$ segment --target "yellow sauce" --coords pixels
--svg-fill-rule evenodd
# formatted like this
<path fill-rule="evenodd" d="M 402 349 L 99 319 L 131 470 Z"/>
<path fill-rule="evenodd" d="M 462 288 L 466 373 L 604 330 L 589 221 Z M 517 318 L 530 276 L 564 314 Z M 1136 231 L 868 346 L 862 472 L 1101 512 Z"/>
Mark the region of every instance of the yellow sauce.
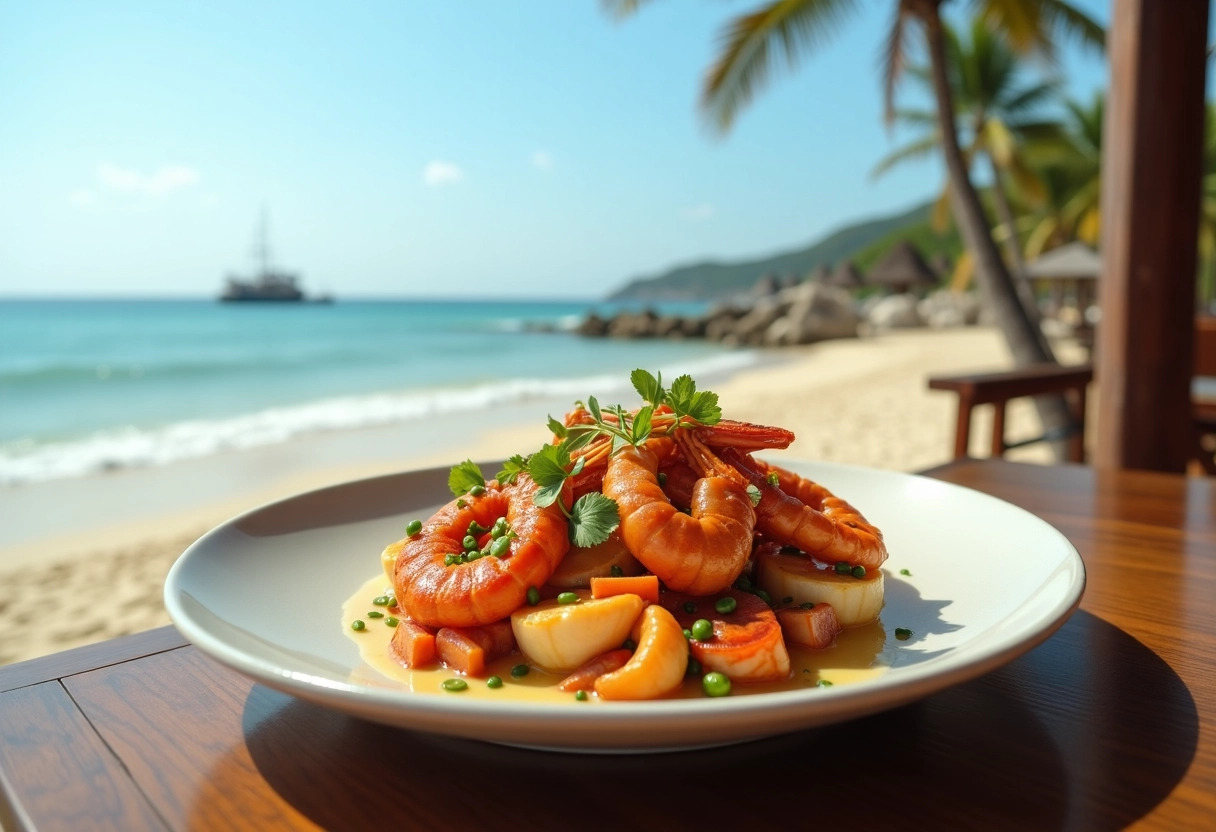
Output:
<path fill-rule="evenodd" d="M 573 693 L 558 691 L 556 685 L 567 675 L 534 668 L 524 677 L 512 677 L 511 668 L 524 662 L 522 655 L 515 654 L 490 663 L 488 675 L 498 675 L 503 681 L 503 687 L 490 689 L 482 678 L 467 678 L 468 688 L 460 693 L 442 689 L 443 680 L 462 678 L 459 673 L 440 666 L 433 669 L 411 669 L 401 666 L 391 655 L 389 646 L 394 630 L 385 623 L 388 613 L 383 618 L 368 618 L 368 611 L 385 611 L 371 601 L 387 590 L 385 575 L 380 573 L 360 587 L 343 605 L 341 624 L 346 634 L 358 645 L 364 664 L 352 672 L 351 681 L 361 684 L 402 689 L 422 694 L 492 699 L 500 701 L 504 698 L 587 707 L 598 699 L 593 694 L 584 702 L 577 701 Z M 789 680 L 769 683 L 733 684 L 731 696 L 814 688 L 822 680 L 835 686 L 856 683 L 879 677 L 889 668 L 887 636 L 880 619 L 873 624 L 843 630 L 833 646 L 822 650 L 811 650 L 787 643 L 792 671 Z M 704 698 L 699 677 L 690 677 L 670 698 Z M 359 631 L 352 630 L 351 622 L 362 620 L 366 627 Z"/>

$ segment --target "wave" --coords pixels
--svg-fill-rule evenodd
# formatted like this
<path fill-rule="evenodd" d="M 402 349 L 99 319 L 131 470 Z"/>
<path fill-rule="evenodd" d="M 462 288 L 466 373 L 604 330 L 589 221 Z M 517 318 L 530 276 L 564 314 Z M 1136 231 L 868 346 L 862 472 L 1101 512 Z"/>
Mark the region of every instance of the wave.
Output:
<path fill-rule="evenodd" d="M 188 420 L 153 428 L 129 427 L 100 431 L 78 439 L 42 443 L 27 439 L 0 444 L 0 486 L 83 476 L 116 469 L 165 465 L 187 459 L 281 443 L 306 434 L 390 425 L 541 399 L 579 399 L 593 393 L 603 401 L 630 393 L 629 381 L 617 373 L 557 379 L 519 378 L 467 387 L 405 392 L 388 392 L 329 398 L 287 407 L 275 407 L 227 418 Z M 680 370 L 706 380 L 753 364 L 758 360 L 755 353 L 740 351 L 710 357 L 684 365 Z"/>

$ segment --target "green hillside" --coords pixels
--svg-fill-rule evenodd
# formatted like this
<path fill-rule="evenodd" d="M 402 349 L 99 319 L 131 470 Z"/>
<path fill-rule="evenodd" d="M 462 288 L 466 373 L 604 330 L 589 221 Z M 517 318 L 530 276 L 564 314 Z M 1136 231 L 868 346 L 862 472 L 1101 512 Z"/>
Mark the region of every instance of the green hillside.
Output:
<path fill-rule="evenodd" d="M 962 248 L 954 229 L 941 236 L 930 227 L 930 202 L 896 215 L 854 223 L 831 233 L 807 247 L 760 259 L 736 262 L 705 262 L 674 268 L 658 276 L 633 279 L 607 299 L 617 301 L 712 300 L 748 290 L 764 275 L 805 277 L 821 263 L 833 268 L 840 260 L 851 259 L 864 272 L 900 239 L 910 239 L 927 259 L 940 252 L 955 260 Z"/>

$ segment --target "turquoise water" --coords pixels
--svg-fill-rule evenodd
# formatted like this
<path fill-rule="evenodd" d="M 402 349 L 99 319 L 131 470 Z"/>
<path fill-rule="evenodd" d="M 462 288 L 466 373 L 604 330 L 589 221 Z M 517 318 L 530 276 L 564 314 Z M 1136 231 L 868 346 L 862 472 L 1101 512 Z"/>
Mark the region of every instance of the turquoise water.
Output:
<path fill-rule="evenodd" d="M 159 463 L 287 440 L 300 434 L 438 417 L 444 414 L 557 395 L 573 399 L 616 392 L 628 400 L 628 372 L 637 366 L 660 370 L 667 376 L 725 371 L 754 362 L 755 355 L 700 342 L 600 340 L 580 338 L 569 330 L 590 311 L 612 312 L 607 305 L 569 302 L 341 302 L 330 305 L 221 304 L 208 301 L 0 301 L 0 485 L 79 475 L 105 469 Z M 694 305 L 662 311 L 696 312 Z"/>

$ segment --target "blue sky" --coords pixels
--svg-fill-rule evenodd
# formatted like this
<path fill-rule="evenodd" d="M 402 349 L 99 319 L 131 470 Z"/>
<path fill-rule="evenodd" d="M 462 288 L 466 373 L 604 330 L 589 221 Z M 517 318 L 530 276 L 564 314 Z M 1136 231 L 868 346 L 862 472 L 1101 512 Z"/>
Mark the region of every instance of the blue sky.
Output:
<path fill-rule="evenodd" d="M 801 245 L 855 219 L 902 210 L 937 193 L 943 174 L 936 160 L 910 165 L 872 181 L 868 171 L 904 137 L 883 128 L 877 65 L 893 1 L 873 0 L 794 74 L 780 72 L 725 137 L 709 132 L 696 108 L 699 84 L 726 20 L 756 4 L 683 0 L 654 3 L 623 23 L 610 19 L 595 0 L 500 2 L 237 3 L 9 3 L 0 14 L 0 295 L 210 296 L 228 272 L 249 270 L 253 229 L 263 205 L 269 209 L 276 262 L 301 273 L 307 289 L 356 296 L 501 296 L 597 298 L 634 278 L 690 261 L 760 256 Z M 1104 61 L 1071 48 L 1063 64 L 1074 94 L 1087 97 L 1106 80 Z M 1105 0 L 1078 3 L 1104 22 L 1109 14 Z"/>

